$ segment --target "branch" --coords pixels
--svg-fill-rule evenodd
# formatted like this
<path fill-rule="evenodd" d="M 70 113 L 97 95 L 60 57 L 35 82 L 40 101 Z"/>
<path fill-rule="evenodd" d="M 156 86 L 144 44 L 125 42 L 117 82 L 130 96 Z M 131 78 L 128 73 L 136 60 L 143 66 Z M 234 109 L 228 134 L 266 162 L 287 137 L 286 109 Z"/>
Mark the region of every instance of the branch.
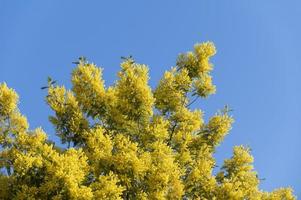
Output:
<path fill-rule="evenodd" d="M 171 130 L 172 130 L 170 136 L 170 137 L 167 143 L 169 146 L 171 143 L 171 141 L 176 127 L 178 123 L 179 122 L 175 122 L 175 123 Z"/>
<path fill-rule="evenodd" d="M 196 101 L 197 101 L 199 97 L 198 95 L 195 99 L 188 104 L 186 105 L 186 109 L 187 108 L 191 105 Z"/>

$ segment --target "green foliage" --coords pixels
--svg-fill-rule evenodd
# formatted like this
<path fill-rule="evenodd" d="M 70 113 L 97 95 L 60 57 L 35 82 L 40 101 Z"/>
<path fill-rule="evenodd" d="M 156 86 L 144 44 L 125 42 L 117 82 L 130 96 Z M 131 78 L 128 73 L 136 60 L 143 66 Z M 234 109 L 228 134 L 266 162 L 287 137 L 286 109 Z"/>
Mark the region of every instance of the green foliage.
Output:
<path fill-rule="evenodd" d="M 72 74 L 72 89 L 68 90 L 63 86 L 56 86 L 54 81 L 48 80 L 46 101 L 55 114 L 49 118 L 62 144 L 67 143 L 67 148 L 60 148 L 47 139 L 47 134 L 40 128 L 30 131 L 26 118 L 17 110 L 18 95 L 4 83 L 0 85 L 0 167 L 2 171 L 0 175 L 0 199 L 50 199 L 61 200 L 70 199 L 81 200 L 104 199 L 170 199 L 263 200 L 296 200 L 291 188 L 281 188 L 271 192 L 265 192 L 259 189 L 260 180 L 253 168 L 253 159 L 248 148 L 241 146 L 234 147 L 233 156 L 225 160 L 223 165 L 216 174 L 212 172 L 216 166 L 213 154 L 230 130 L 234 121 L 227 107 L 213 116 L 206 123 L 203 118 L 203 111 L 197 109 L 193 110 L 189 107 L 198 97 L 206 98 L 216 91 L 210 74 L 213 68 L 210 58 L 217 52 L 212 42 L 196 44 L 193 51 L 179 55 L 176 65 L 170 71 L 166 71 L 156 88 L 152 89 L 148 84 L 148 66 L 136 63 L 131 57 L 123 60 L 117 81 L 111 87 L 106 87 L 102 78 L 102 69 L 88 62 L 82 56 Z"/>

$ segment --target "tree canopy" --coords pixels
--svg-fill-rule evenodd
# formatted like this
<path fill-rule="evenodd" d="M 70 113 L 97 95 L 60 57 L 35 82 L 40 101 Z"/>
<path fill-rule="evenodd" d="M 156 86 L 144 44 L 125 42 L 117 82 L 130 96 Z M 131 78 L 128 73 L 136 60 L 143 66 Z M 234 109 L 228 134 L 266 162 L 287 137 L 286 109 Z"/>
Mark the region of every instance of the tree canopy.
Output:
<path fill-rule="evenodd" d="M 139 64 L 131 57 L 123 58 L 117 81 L 112 86 L 106 87 L 102 75 L 102 69 L 82 57 L 80 58 L 71 74 L 72 86 L 70 90 L 48 79 L 46 102 L 55 113 L 49 119 L 63 145 L 58 145 L 47 139 L 47 135 L 40 127 L 31 131 L 25 116 L 21 114 L 18 108 L 18 94 L 4 83 L 0 84 L 0 169 L 0 199 L 52 199 L 59 200 L 72 199 L 81 200 L 104 199 L 163 199 L 270 200 L 296 200 L 291 188 L 280 188 L 270 192 L 262 191 L 259 187 L 260 179 L 253 167 L 253 158 L 248 147 L 235 145 L 232 157 L 225 160 L 223 166 L 218 168 L 213 154 L 230 130 L 233 120 L 228 107 L 221 109 L 206 122 L 203 118 L 203 111 L 199 109 L 192 109 L 191 105 L 198 98 L 205 99 L 216 92 L 216 88 L 212 81 L 211 73 L 213 66 L 209 59 L 216 53 L 215 45 L 209 41 L 194 45 L 193 50 L 179 55 L 174 67 L 165 73 L 155 88 L 149 86 L 148 66 Z M 217 167 L 217 174 L 212 171 Z"/>

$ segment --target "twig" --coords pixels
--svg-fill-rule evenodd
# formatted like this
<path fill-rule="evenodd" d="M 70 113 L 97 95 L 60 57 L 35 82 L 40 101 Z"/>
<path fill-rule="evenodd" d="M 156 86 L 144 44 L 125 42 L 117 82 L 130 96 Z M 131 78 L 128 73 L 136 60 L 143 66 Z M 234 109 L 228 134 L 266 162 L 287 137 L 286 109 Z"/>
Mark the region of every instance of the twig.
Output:
<path fill-rule="evenodd" d="M 196 100 L 200 97 L 198 95 L 195 99 L 185 106 L 188 107 L 194 103 L 196 101 L 198 101 Z"/>

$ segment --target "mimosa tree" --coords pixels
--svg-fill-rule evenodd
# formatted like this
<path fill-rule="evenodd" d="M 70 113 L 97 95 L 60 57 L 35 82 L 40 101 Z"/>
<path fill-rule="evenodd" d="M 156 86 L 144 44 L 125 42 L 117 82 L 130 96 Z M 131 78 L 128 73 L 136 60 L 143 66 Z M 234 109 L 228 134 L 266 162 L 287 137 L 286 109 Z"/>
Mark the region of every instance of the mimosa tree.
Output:
<path fill-rule="evenodd" d="M 262 200 L 291 200 L 295 199 L 291 188 L 282 188 L 269 192 L 262 191 L 259 187 L 260 180 L 253 168 L 253 158 L 248 147 L 234 146 L 232 157 L 225 160 L 223 165 L 216 174 L 212 172 L 216 166 L 213 154 L 228 133 L 234 120 L 225 106 L 207 121 L 203 121 L 203 112 L 199 109 L 191 109 L 191 105 L 198 97 L 206 98 L 216 91 L 210 74 L 213 68 L 210 59 L 216 52 L 213 42 L 205 42 L 194 46 L 193 51 L 180 54 L 174 67 L 165 73 L 156 87 L 152 89 L 148 84 L 148 69 L 146 65 L 136 63 L 131 57 L 123 59 L 117 81 L 112 86 L 106 87 L 102 78 L 102 69 L 82 58 L 77 62 L 77 66 L 72 73 L 72 86 L 70 90 L 49 80 L 46 102 L 55 113 L 49 117 L 63 145 L 58 146 L 47 139 L 47 134 L 40 128 L 31 130 L 25 117 L 18 110 L 18 94 L 4 83 L 0 85 L 0 166 L 2 170 L 0 177 L 0 199 L 54 199 L 58 200 L 73 199 L 89 200 L 94 199 L 171 199 Z"/>

